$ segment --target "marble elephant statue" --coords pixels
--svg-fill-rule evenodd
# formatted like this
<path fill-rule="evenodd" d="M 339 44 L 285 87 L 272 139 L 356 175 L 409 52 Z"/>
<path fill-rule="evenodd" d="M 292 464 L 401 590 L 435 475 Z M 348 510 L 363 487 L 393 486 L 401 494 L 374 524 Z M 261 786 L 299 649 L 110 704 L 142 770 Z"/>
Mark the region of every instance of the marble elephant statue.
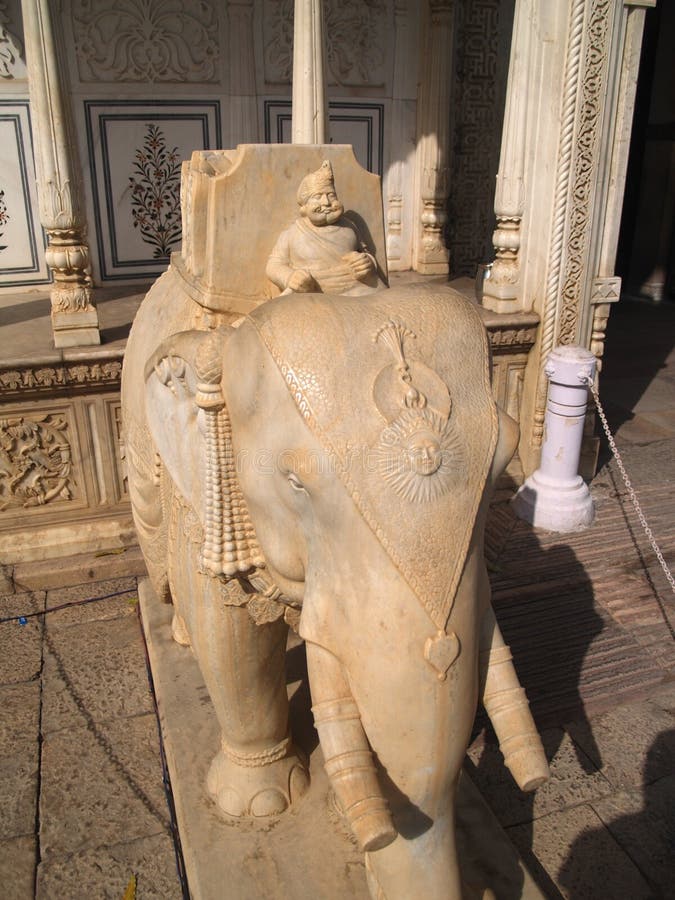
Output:
<path fill-rule="evenodd" d="M 169 589 L 175 606 L 174 635 L 193 646 L 222 729 L 222 748 L 211 766 L 207 785 L 222 811 L 234 815 L 278 814 L 306 790 L 308 773 L 289 735 L 283 654 L 289 622 L 306 642 L 312 708 L 329 778 L 340 807 L 365 853 L 369 890 L 379 900 L 461 898 L 462 892 L 455 846 L 454 797 L 479 698 L 491 718 L 508 766 L 521 788 L 531 791 L 547 777 L 547 764 L 529 709 L 493 614 L 483 552 L 483 531 L 492 487 L 514 452 L 518 427 L 492 401 L 487 336 L 473 305 L 450 289 L 410 286 L 358 298 L 296 293 L 269 301 L 231 325 L 172 334 L 147 354 L 142 383 L 128 406 L 137 418 L 142 396 L 152 457 L 133 446 L 128 454 L 130 485 L 139 532 L 157 590 Z"/>

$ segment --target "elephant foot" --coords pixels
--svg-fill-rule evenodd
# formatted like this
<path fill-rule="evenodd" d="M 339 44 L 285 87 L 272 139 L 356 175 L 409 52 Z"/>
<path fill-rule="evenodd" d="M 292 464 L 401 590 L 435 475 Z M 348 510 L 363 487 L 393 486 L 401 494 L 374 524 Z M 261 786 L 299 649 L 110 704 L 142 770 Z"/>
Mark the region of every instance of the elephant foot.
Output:
<path fill-rule="evenodd" d="M 291 742 L 287 739 L 267 750 L 253 754 L 241 755 L 228 749 L 219 751 L 212 762 L 207 778 L 207 788 L 220 810 L 228 816 L 241 817 L 262 817 L 279 815 L 300 799 L 309 788 L 309 773 Z"/>
<path fill-rule="evenodd" d="M 187 627 L 183 618 L 176 612 L 174 612 L 172 620 L 171 629 L 172 637 L 175 642 L 182 646 L 190 646 L 191 643 Z"/>

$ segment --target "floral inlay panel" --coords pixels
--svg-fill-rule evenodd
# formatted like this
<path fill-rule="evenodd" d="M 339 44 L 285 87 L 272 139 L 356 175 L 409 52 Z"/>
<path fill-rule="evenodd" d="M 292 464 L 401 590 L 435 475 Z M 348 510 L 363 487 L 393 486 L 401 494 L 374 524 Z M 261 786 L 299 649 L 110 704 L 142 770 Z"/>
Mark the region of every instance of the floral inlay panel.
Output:
<path fill-rule="evenodd" d="M 5 191 L 0 189 L 0 230 L 0 241 L 1 241 L 4 233 L 4 229 L 10 219 L 10 218 L 5 201 Z M 0 243 L 0 251 L 5 250 L 7 246 Z"/>
<path fill-rule="evenodd" d="M 21 416 L 0 419 L 0 512 L 10 508 L 40 506 L 55 500 L 66 501 L 72 499 L 70 481 L 71 477 L 72 457 L 66 416 L 57 414 L 44 414 L 31 417 Z"/>
<path fill-rule="evenodd" d="M 158 125 L 148 124 L 143 147 L 136 150 L 133 166 L 134 176 L 130 176 L 131 200 L 133 227 L 139 229 L 144 242 L 153 247 L 153 257 L 157 259 L 169 257 L 171 251 L 181 239 L 180 181 L 181 158 L 177 147 L 168 149 L 164 132 Z"/>
<path fill-rule="evenodd" d="M 75 0 L 72 4 L 72 22 L 80 79 L 84 82 L 178 82 L 207 83 L 218 81 L 218 21 L 215 3 L 203 1 L 188 4 L 179 0 Z"/>

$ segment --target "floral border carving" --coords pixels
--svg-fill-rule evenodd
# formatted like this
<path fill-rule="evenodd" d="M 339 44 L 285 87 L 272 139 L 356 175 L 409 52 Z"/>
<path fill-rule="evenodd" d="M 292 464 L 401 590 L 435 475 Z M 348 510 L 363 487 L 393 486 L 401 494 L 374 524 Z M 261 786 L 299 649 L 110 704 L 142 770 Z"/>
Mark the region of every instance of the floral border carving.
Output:
<path fill-rule="evenodd" d="M 4 369 L 0 370 L 0 398 L 4 399 L 16 395 L 25 398 L 27 394 L 41 394 L 76 390 L 99 389 L 103 387 L 119 388 L 122 368 L 122 359 L 114 359 L 98 362 L 71 362 L 52 365 L 42 365 L 38 364 Z"/>
<path fill-rule="evenodd" d="M 597 165 L 598 133 L 602 117 L 606 72 L 608 36 L 611 22 L 610 0 L 597 0 L 592 5 L 586 31 L 587 36 L 581 85 L 581 94 L 577 123 L 569 215 L 570 227 L 567 239 L 567 250 L 558 324 L 558 343 L 567 344 L 575 341 L 590 232 L 590 222 L 593 192 L 593 180 Z"/>
<path fill-rule="evenodd" d="M 489 342 L 494 353 L 507 353 L 528 352 L 535 343 L 537 330 L 537 326 L 522 327 L 488 328 Z"/>

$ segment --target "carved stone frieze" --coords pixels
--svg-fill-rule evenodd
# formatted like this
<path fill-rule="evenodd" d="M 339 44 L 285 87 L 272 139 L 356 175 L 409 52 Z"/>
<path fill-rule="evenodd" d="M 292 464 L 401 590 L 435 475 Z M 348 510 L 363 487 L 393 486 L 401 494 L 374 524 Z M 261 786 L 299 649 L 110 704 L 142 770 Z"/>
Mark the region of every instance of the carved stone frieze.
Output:
<path fill-rule="evenodd" d="M 132 0 L 74 0 L 71 13 L 79 76 L 82 82 L 173 82 L 210 83 L 218 80 L 218 61 L 219 53 L 217 4 L 209 0 L 189 5 L 175 0 L 148 0 L 140 4 Z"/>
<path fill-rule="evenodd" d="M 122 358 L 98 362 L 94 361 L 80 362 L 67 362 L 51 365 L 34 364 L 0 370 L 0 395 L 3 401 L 19 396 L 25 398 L 27 394 L 46 394 L 62 389 L 66 390 L 108 387 L 119 387 L 122 367 Z"/>
<path fill-rule="evenodd" d="M 0 1 L 0 77 L 8 79 L 22 79 L 26 77 L 26 67 L 23 58 L 23 47 L 20 41 L 10 29 L 11 24 L 7 9 L 8 3 Z"/>
<path fill-rule="evenodd" d="M 327 76 L 329 84 L 356 86 L 381 86 L 385 80 L 385 42 L 387 33 L 389 6 L 388 0 L 369 0 L 365 3 L 360 0 L 324 0 L 324 16 L 327 45 Z M 266 0 L 264 7 L 264 57 L 265 79 L 268 84 L 291 84 L 293 37 L 293 0 Z"/>
<path fill-rule="evenodd" d="M 534 344 L 536 338 L 537 326 L 531 326 L 527 327 L 510 327 L 504 328 L 488 329 L 490 345 L 494 353 L 508 353 L 527 352 Z"/>
<path fill-rule="evenodd" d="M 31 416 L 16 416 L 0 419 L 0 512 L 11 508 L 40 506 L 56 500 L 66 501 L 72 498 L 71 483 L 71 446 L 67 418 L 60 414 L 44 414 Z"/>

